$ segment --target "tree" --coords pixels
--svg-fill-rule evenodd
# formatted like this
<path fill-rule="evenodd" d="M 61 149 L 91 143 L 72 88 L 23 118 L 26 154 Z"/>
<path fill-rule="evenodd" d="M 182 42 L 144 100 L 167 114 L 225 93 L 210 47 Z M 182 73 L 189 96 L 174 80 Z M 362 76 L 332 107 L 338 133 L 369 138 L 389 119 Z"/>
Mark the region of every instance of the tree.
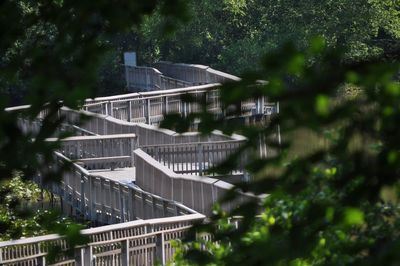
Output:
<path fill-rule="evenodd" d="M 400 36 L 399 2 L 394 0 L 374 1 L 355 0 L 323 1 L 308 0 L 304 1 L 282 0 L 265 1 L 267 0 L 239 1 L 231 1 L 212 1 L 190 2 L 189 9 L 192 14 L 192 20 L 187 24 L 183 25 L 168 39 L 163 38 L 157 33 L 157 29 L 162 27 L 164 22 L 156 15 L 147 20 L 144 24 L 142 38 L 143 46 L 147 47 L 145 54 L 153 54 L 152 59 L 160 59 L 181 62 L 202 63 L 238 75 L 244 71 L 258 67 L 260 55 L 272 51 L 287 41 L 291 41 L 299 48 L 306 48 L 309 39 L 316 35 L 323 36 L 330 47 L 342 47 L 346 49 L 345 60 L 361 60 L 367 57 L 389 52 L 398 45 Z"/>
<path fill-rule="evenodd" d="M 178 253 L 178 264 L 237 265 L 397 265 L 400 258 L 397 251 L 400 243 L 399 217 L 399 183 L 400 149 L 398 120 L 400 116 L 399 102 L 400 84 L 395 78 L 400 68 L 399 61 L 389 62 L 379 57 L 355 63 L 344 60 L 345 52 L 327 48 L 322 38 L 314 38 L 307 50 L 301 51 L 293 45 L 285 45 L 264 57 L 261 70 L 245 75 L 241 82 L 223 85 L 221 89 L 221 100 L 227 114 L 240 114 L 238 102 L 263 95 L 273 102 L 280 101 L 280 113 L 266 127 L 262 125 L 242 126 L 234 121 L 217 120 L 205 110 L 183 120 L 182 125 L 197 118 L 202 119 L 198 127 L 206 131 L 216 127 L 226 133 L 239 132 L 249 139 L 246 149 L 255 148 L 258 137 L 264 137 L 271 148 L 279 148 L 283 150 L 275 156 L 267 158 L 251 158 L 245 168 L 256 178 L 249 182 L 237 184 L 237 188 L 257 194 L 269 193 L 261 208 L 261 216 L 257 217 L 260 207 L 256 202 L 249 202 L 228 213 L 217 211 L 210 224 L 198 226 L 194 231 L 198 237 L 203 232 L 212 234 L 215 242 L 211 243 L 200 240 L 188 243 L 182 253 Z M 309 143 L 324 138 L 324 145 L 292 155 L 291 147 L 299 139 L 287 137 L 299 130 L 306 130 Z M 274 136 L 277 124 L 286 137 L 283 145 L 279 146 Z M 235 155 L 214 171 L 225 172 L 235 163 Z M 227 220 L 232 216 L 242 216 L 239 228 L 235 229 Z M 182 122 L 167 120 L 163 124 L 171 127 Z M 254 85 L 256 80 L 269 80 L 266 84 Z M 226 200 L 234 200 L 235 192 L 226 196 Z M 350 89 L 351 94 L 343 92 Z"/>

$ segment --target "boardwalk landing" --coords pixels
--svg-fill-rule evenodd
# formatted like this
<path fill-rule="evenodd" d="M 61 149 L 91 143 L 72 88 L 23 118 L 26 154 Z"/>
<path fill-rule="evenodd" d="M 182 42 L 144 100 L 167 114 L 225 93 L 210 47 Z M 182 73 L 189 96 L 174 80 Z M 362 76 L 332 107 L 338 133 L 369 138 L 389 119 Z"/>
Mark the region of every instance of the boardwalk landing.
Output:
<path fill-rule="evenodd" d="M 90 174 L 100 176 L 106 179 L 112 180 L 123 184 L 130 185 L 134 184 L 135 180 L 135 167 L 128 167 L 126 168 L 117 168 L 113 170 L 103 170 L 105 169 L 99 170 L 90 170 L 89 172 Z"/>
<path fill-rule="evenodd" d="M 59 114 L 66 117 L 65 128 L 74 129 L 80 136 L 64 139 L 60 149 L 54 153 L 56 166 L 73 161 L 73 171 L 64 174 L 61 184 L 51 184 L 44 187 L 62 198 L 64 203 L 70 206 L 74 215 L 78 215 L 86 219 L 109 225 L 85 230 L 81 233 L 89 237 L 89 244 L 75 248 L 75 257 L 60 257 L 56 265 L 152 265 L 157 261 L 164 264 L 170 260 L 175 250 L 171 245 L 171 240 L 182 239 L 193 223 L 203 221 L 211 212 L 212 205 L 227 191 L 233 188 L 231 184 L 213 177 L 205 176 L 207 169 L 225 160 L 247 140 L 240 136 L 226 136 L 216 132 L 204 137 L 197 133 L 178 134 L 172 131 L 156 128 L 159 122 L 166 114 L 177 112 L 184 116 L 199 109 L 197 105 L 181 102 L 180 95 L 190 93 L 198 96 L 205 95 L 210 102 L 210 108 L 217 115 L 223 115 L 219 102 L 218 82 L 238 79 L 230 75 L 203 66 L 161 63 L 160 67 L 169 77 L 145 68 L 128 69 L 128 78 L 137 77 L 128 84 L 140 85 L 150 89 L 169 89 L 164 90 L 105 97 L 87 101 L 84 110 L 78 111 L 63 108 Z M 0 265 L 46 265 L 47 244 L 55 244 L 67 249 L 67 243 L 57 234 L 11 241 L 0 242 Z M 278 109 L 263 98 L 242 103 L 241 107 L 246 117 L 267 116 Z M 35 121 L 19 121 L 23 130 L 36 132 L 45 114 L 44 110 Z M 248 194 L 239 194 L 238 202 L 224 204 L 222 208 L 229 210 L 241 202 L 255 198 Z M 237 168 L 231 174 L 240 178 L 245 174 L 243 167 L 246 157 L 238 159 Z M 78 127 L 76 123 L 82 112 L 92 118 Z M 30 106 L 23 106 L 7 109 L 12 113 Z M 142 78 L 141 73 L 153 75 L 154 79 Z M 34 180 L 42 185 L 40 174 Z M 267 150 L 261 150 L 260 154 L 266 154 Z M 151 83 L 141 84 L 145 80 Z M 181 85 L 186 88 L 174 88 Z"/>

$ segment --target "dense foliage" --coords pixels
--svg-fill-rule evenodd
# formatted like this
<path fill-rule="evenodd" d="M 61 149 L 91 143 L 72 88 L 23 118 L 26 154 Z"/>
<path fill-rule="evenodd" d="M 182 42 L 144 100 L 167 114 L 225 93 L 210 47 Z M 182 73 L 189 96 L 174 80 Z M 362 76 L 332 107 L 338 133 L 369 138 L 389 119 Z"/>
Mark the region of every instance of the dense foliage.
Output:
<path fill-rule="evenodd" d="M 45 235 L 53 232 L 57 228 L 57 232 L 66 231 L 69 226 L 75 226 L 69 218 L 64 217 L 58 210 L 60 205 L 53 202 L 54 198 L 47 192 L 43 190 L 36 184 L 30 181 L 24 181 L 21 177 L 17 176 L 9 180 L 4 181 L 1 187 L 1 193 L 6 196 L 3 198 L 0 206 L 0 227 L 2 231 L 1 240 L 17 239 L 21 237 Z M 52 223 L 47 222 L 52 219 Z"/>
<path fill-rule="evenodd" d="M 203 1 L 189 1 L 189 8 L 192 18 L 190 22 L 182 25 L 173 35 L 167 38 L 159 32 L 165 22 L 161 16 L 152 16 L 145 21 L 139 40 L 143 43 L 139 47 L 138 54 L 150 63 L 160 59 L 178 62 L 201 63 L 237 75 L 248 69 L 253 69 L 259 66 L 260 56 L 275 49 L 287 41 L 292 41 L 297 47 L 304 49 L 307 45 L 308 40 L 315 35 L 323 36 L 329 46 L 336 47 L 340 46 L 346 48 L 345 58 L 355 60 L 379 54 L 395 55 L 394 51 L 399 47 L 400 32 L 399 3 L 395 0 L 378 0 L 374 1 L 356 0 L 321 1 L 309 0 L 302 1 L 284 0 L 228 0 L 220 1 L 207 0 Z"/>
<path fill-rule="evenodd" d="M 237 184 L 244 191 L 269 195 L 261 208 L 261 217 L 255 217 L 260 208 L 256 202 L 249 202 L 229 213 L 216 212 L 213 224 L 196 227 L 196 235 L 206 232 L 213 234 L 215 243 L 194 242 L 188 243 L 186 252 L 179 253 L 180 263 L 219 265 L 398 265 L 400 240 L 399 185 L 400 149 L 398 120 L 400 116 L 399 100 L 400 94 L 400 82 L 395 78 L 400 69 L 398 61 L 390 63 L 378 57 L 370 60 L 354 63 L 342 59 L 347 55 L 339 50 L 328 49 L 322 38 L 315 38 L 308 49 L 303 52 L 292 45 L 286 45 L 264 57 L 261 70 L 245 75 L 241 82 L 222 86 L 221 98 L 227 114 L 240 114 L 239 101 L 263 95 L 273 102 L 280 101 L 280 112 L 267 126 L 261 125 L 243 126 L 234 120 L 217 120 L 204 109 L 201 113 L 182 119 L 187 121 L 165 120 L 164 125 L 173 127 L 178 124 L 188 124 L 188 120 L 202 118 L 199 128 L 205 131 L 215 127 L 226 133 L 239 132 L 249 138 L 247 149 L 255 148 L 260 137 L 266 140 L 271 149 L 282 149 L 276 155 L 265 158 L 251 158 L 246 168 L 255 178 L 252 182 Z M 293 143 L 306 139 L 287 139 L 281 147 L 274 138 L 277 125 L 287 136 L 302 129 L 315 138 L 306 138 L 311 142 L 323 138 L 326 144 L 289 156 Z M 229 216 L 243 216 L 238 231 L 228 221 Z M 235 163 L 235 155 L 216 171 L 224 172 Z M 269 80 L 266 84 L 254 86 L 255 80 Z M 233 200 L 236 194 L 232 193 L 225 200 Z"/>

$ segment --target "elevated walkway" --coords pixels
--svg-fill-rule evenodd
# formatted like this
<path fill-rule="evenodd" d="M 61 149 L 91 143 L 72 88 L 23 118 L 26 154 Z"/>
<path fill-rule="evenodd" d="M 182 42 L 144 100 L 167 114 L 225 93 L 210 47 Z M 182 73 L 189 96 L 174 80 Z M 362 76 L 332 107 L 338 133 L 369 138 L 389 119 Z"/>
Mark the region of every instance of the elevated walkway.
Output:
<path fill-rule="evenodd" d="M 62 108 L 58 114 L 66 119 L 65 129 L 72 129 L 80 135 L 62 140 L 60 148 L 54 153 L 56 170 L 67 164 L 72 166 L 71 171 L 64 172 L 61 183 L 44 184 L 40 172 L 34 180 L 48 190 L 58 195 L 71 210 L 72 214 L 97 223 L 110 225 L 83 230 L 82 234 L 89 236 L 89 244 L 75 248 L 75 257 L 60 257 L 56 265 L 153 265 L 156 260 L 164 264 L 170 260 L 175 251 L 171 244 L 173 240 L 182 239 L 193 224 L 204 221 L 212 212 L 212 205 L 234 186 L 217 178 L 208 176 L 207 171 L 225 160 L 245 143 L 246 139 L 240 136 L 226 136 L 216 131 L 206 136 L 196 133 L 179 134 L 170 130 L 160 129 L 156 126 L 168 113 L 179 113 L 184 116 L 199 110 L 199 106 L 181 101 L 181 95 L 188 93 L 208 99 L 210 108 L 217 115 L 223 115 L 219 101 L 218 87 L 221 82 L 237 80 L 239 78 L 202 66 L 161 63 L 157 66 L 172 77 L 151 74 L 155 77 L 150 83 L 145 73 L 145 86 L 159 91 L 141 92 L 87 100 L 82 110 L 78 111 Z M 60 245 L 62 249 L 69 248 L 64 239 L 56 234 L 13 241 L 0 242 L 0 265 L 45 265 L 49 244 Z M 249 115 L 269 115 L 277 110 L 275 105 L 268 104 L 264 97 L 241 103 L 241 109 Z M 20 120 L 20 125 L 24 131 L 37 132 L 46 113 L 45 109 L 35 121 Z M 243 202 L 261 198 L 239 192 L 238 200 L 222 205 L 222 209 L 229 210 Z M 244 168 L 247 156 L 243 156 L 229 175 L 242 177 L 246 175 Z M 79 120 L 82 114 L 91 118 L 83 123 Z M 135 74 L 130 73 L 140 79 L 140 73 L 149 69 L 141 69 Z M 10 108 L 8 111 L 17 111 L 30 106 Z M 185 88 L 176 88 L 178 84 Z"/>

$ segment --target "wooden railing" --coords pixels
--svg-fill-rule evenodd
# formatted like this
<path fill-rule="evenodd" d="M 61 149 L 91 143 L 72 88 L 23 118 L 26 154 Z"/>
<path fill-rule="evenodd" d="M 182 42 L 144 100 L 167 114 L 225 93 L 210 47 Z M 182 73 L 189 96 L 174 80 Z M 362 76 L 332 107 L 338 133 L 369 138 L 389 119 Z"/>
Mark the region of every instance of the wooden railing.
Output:
<path fill-rule="evenodd" d="M 178 174 L 173 171 L 156 160 L 141 149 L 137 149 L 134 153 L 135 154 L 136 174 L 136 184 L 146 191 L 153 193 L 167 199 L 177 201 L 188 207 L 206 215 L 211 215 L 213 204 L 219 200 L 226 192 L 234 188 L 232 184 L 213 178 L 182 174 Z M 223 204 L 222 207 L 225 210 L 229 210 L 241 203 L 245 201 L 259 198 L 251 194 L 246 194 L 238 192 L 239 196 L 236 201 Z"/>
<path fill-rule="evenodd" d="M 131 184 L 117 181 L 90 172 L 72 161 L 60 153 L 55 152 L 57 165 L 59 167 L 66 163 L 72 164 L 72 170 L 64 173 L 61 182 L 56 184 L 44 184 L 39 177 L 34 180 L 39 183 L 45 188 L 61 197 L 64 203 L 69 205 L 72 209 L 72 215 L 80 217 L 86 220 L 93 221 L 102 224 L 108 224 L 117 223 L 139 219 L 145 219 L 166 217 L 196 213 L 196 212 L 177 203 L 163 198 L 157 195 L 144 191 L 132 183 Z"/>
<path fill-rule="evenodd" d="M 245 140 L 231 140 L 227 141 L 201 142 L 192 143 L 174 144 L 155 145 L 141 146 L 141 149 L 158 161 L 176 173 L 193 174 L 201 176 L 205 174 L 209 175 L 213 173 L 207 173 L 207 170 L 215 167 L 226 160 L 239 149 L 241 145 L 243 145 Z M 231 170 L 230 174 L 235 175 L 239 174 L 244 175 L 245 156 L 243 154 L 236 162 L 236 167 Z"/>
<path fill-rule="evenodd" d="M 158 70 L 154 68 L 149 67 L 125 66 L 125 72 L 127 87 L 131 91 L 136 89 L 148 91 L 155 90 L 164 90 L 178 88 L 189 87 L 194 85 L 192 83 L 170 77 L 165 76 Z"/>
<path fill-rule="evenodd" d="M 89 169 L 100 169 L 115 168 L 118 164 L 118 167 L 133 167 L 133 151 L 137 146 L 137 138 L 135 134 L 116 134 L 112 135 L 91 136 L 79 137 L 70 137 L 61 140 L 61 147 L 58 151 L 72 160 L 77 160 L 85 165 Z M 55 141 L 58 139 L 47 139 L 47 141 Z"/>
<path fill-rule="evenodd" d="M 138 265 L 154 265 L 156 261 L 164 265 L 170 261 L 175 250 L 171 243 L 174 240 L 182 239 L 186 234 L 187 230 L 195 223 L 202 222 L 205 216 L 200 214 L 191 214 L 183 216 L 157 219 L 135 221 L 83 230 L 81 231 L 82 235 L 87 236 L 89 240 L 88 244 L 74 248 L 75 253 L 74 257 L 60 256 L 56 262 L 56 265 Z M 47 236 L 34 237 L 10 241 L 0 242 L 0 265 L 46 265 L 46 256 L 51 246 L 58 246 L 65 250 L 68 248 L 68 243 L 61 237 L 57 235 L 45 235 Z"/>
<path fill-rule="evenodd" d="M 229 81 L 239 81 L 241 78 L 219 71 L 215 70 L 207 66 L 191 64 L 176 64 L 168 62 L 160 62 L 155 64 L 156 68 L 150 67 L 125 66 L 125 73 L 128 90 L 144 90 L 148 91 L 153 90 L 164 90 L 188 87 L 196 85 L 200 85 L 214 83 L 223 83 Z"/>
<path fill-rule="evenodd" d="M 40 176 L 34 179 L 41 185 L 61 197 L 63 204 L 68 206 L 73 215 L 102 224 L 114 224 L 81 231 L 90 238 L 88 245 L 74 247 L 75 257 L 59 257 L 56 265 L 153 265 L 157 260 L 163 264 L 171 259 L 174 249 L 171 245 L 171 240 L 182 239 L 192 224 L 203 220 L 206 217 L 198 212 L 208 215 L 212 214 L 212 205 L 235 186 L 215 178 L 196 176 L 203 175 L 210 168 L 225 160 L 241 146 L 245 140 L 240 137 L 229 137 L 217 132 L 204 136 L 197 133 L 178 134 L 172 131 L 157 128 L 149 124 L 158 124 L 165 115 L 171 113 L 179 113 L 184 116 L 200 110 L 198 104 L 182 102 L 181 96 L 186 94 L 207 99 L 209 111 L 221 116 L 221 107 L 218 88 L 220 83 L 238 78 L 203 66 L 175 64 L 169 71 L 170 77 L 165 76 L 153 69 L 150 74 L 146 74 L 143 83 L 146 88 L 166 89 L 181 86 L 187 88 L 163 90 L 98 98 L 86 101 L 82 111 L 74 111 L 63 107 L 59 112 L 59 116 L 65 116 L 68 128 L 91 137 L 74 137 L 63 140 L 59 152 L 55 152 L 55 168 L 68 164 L 72 166 L 70 171 L 64 173 L 60 184 L 44 183 Z M 64 239 L 56 235 L 47 236 L 4 242 L 0 242 L 0 265 L 45 265 L 49 245 L 56 244 L 64 249 L 69 248 Z M 271 108 L 264 98 L 243 101 L 240 108 L 244 115 L 266 115 Z M 91 170 L 101 169 L 112 172 L 115 167 L 136 167 L 131 171 L 135 176 L 136 184 L 105 177 Z M 250 194 L 239 192 L 237 200 L 222 204 L 223 210 L 229 210 L 246 201 L 261 198 Z M 41 125 L 40 121 L 47 114 L 45 109 L 35 121 L 21 121 L 21 127 L 27 130 L 37 130 Z M 235 172 L 243 174 L 243 158 L 239 158 Z M 83 122 L 80 120 L 83 114 L 92 118 Z M 12 111 L 29 107 L 8 108 Z M 144 221 L 133 221 L 138 219 L 153 219 Z M 213 83 L 199 86 L 191 85 Z"/>
<path fill-rule="evenodd" d="M 241 78 L 219 71 L 213 69 L 208 66 L 192 64 L 188 64 L 165 62 L 157 62 L 154 66 L 165 75 L 173 78 L 183 80 L 191 83 L 195 85 L 207 84 L 214 83 L 223 83 L 229 81 L 239 81 Z"/>
<path fill-rule="evenodd" d="M 179 134 L 173 131 L 165 129 L 161 129 L 155 126 L 138 123 L 126 122 L 109 116 L 82 111 L 77 111 L 63 108 L 60 114 L 66 116 L 67 121 L 71 124 L 75 124 L 80 120 L 80 116 L 83 114 L 89 117 L 90 119 L 82 125 L 80 127 L 90 132 L 101 135 L 122 134 L 136 134 L 138 137 L 138 147 L 146 145 L 169 144 L 182 143 L 199 142 L 216 141 L 231 140 L 232 138 L 217 131 L 215 131 L 210 134 L 205 136 L 197 132 Z"/>
<path fill-rule="evenodd" d="M 165 115 L 173 113 L 178 113 L 185 117 L 191 113 L 199 112 L 201 109 L 198 103 L 192 102 L 186 102 L 182 101 L 181 96 L 185 94 L 189 94 L 200 99 L 205 96 L 208 104 L 208 110 L 216 115 L 223 115 L 219 98 L 218 84 L 208 84 L 210 85 L 197 86 L 180 89 L 139 93 L 134 93 L 109 97 L 96 98 L 92 100 L 87 100 L 84 106 L 84 110 L 96 113 L 108 115 L 121 120 L 135 122 L 158 125 Z M 243 101 L 240 105 L 242 116 L 269 115 L 275 112 L 275 105 L 267 102 L 264 97 Z"/>

